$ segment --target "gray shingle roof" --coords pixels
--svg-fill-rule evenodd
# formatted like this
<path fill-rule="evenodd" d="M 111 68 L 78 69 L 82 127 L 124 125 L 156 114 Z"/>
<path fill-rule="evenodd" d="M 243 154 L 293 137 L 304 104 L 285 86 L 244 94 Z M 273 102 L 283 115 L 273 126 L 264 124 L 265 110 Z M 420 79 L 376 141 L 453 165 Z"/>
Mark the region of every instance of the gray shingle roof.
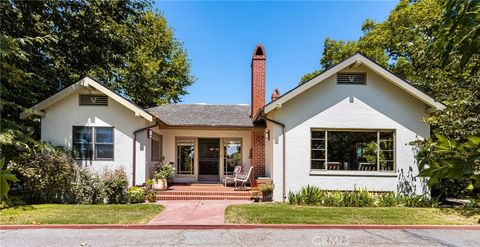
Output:
<path fill-rule="evenodd" d="M 207 126 L 216 127 L 214 126 L 223 127 L 254 127 L 250 115 L 250 106 L 246 105 L 213 105 L 191 104 L 166 104 L 146 109 L 146 111 L 155 116 L 168 125 L 175 126 Z"/>

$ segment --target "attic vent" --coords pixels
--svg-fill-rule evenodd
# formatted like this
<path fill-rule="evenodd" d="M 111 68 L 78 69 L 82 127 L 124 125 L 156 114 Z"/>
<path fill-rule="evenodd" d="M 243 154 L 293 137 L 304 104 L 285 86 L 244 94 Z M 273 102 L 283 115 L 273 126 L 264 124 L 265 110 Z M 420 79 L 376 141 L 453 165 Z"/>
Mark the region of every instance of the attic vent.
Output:
<path fill-rule="evenodd" d="M 366 80 L 365 79 L 366 75 L 363 73 L 343 73 L 341 74 L 337 74 L 337 83 L 340 84 L 366 84 Z"/>
<path fill-rule="evenodd" d="M 108 106 L 108 98 L 107 96 L 99 95 L 79 95 L 79 105 L 93 106 Z"/>

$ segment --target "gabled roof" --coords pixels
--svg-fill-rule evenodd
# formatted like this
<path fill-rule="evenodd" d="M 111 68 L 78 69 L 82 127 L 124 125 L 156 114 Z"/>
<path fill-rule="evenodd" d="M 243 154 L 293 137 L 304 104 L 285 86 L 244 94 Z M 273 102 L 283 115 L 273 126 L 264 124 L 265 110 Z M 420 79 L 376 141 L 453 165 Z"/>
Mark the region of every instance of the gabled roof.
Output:
<path fill-rule="evenodd" d="M 283 95 L 276 100 L 269 103 L 264 107 L 264 113 L 270 112 L 279 106 L 321 82 L 340 71 L 354 65 L 358 65 L 360 64 L 370 69 L 401 89 L 419 100 L 429 106 L 431 110 L 442 110 L 446 108 L 446 106 L 429 96 L 406 81 L 400 78 L 388 70 L 361 54 L 362 53 L 357 53 L 330 68 L 303 84 L 296 87 Z"/>
<path fill-rule="evenodd" d="M 116 101 L 134 112 L 135 116 L 140 116 L 147 120 L 152 122 L 155 118 L 150 114 L 148 113 L 139 106 L 130 101 L 99 83 L 89 77 L 84 77 L 84 78 L 46 99 L 26 110 L 20 114 L 20 118 L 23 119 L 27 118 L 33 115 L 44 116 L 46 112 L 42 111 L 56 102 L 83 88 L 92 87 Z"/>
<path fill-rule="evenodd" d="M 249 115 L 250 113 L 250 105 L 213 105 L 191 104 L 165 104 L 159 106 L 146 109 L 146 111 L 152 114 L 165 124 L 169 126 L 210 127 L 236 127 L 241 128 L 248 127 L 246 128 L 254 127 L 252 120 Z"/>

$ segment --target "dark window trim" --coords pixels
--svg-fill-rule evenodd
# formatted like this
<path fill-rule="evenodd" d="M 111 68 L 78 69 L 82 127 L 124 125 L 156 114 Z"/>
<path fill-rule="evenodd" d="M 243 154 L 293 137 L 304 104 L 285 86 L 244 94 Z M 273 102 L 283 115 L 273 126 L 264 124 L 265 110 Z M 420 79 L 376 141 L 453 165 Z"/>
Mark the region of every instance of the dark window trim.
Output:
<path fill-rule="evenodd" d="M 74 139 L 75 130 L 74 132 L 75 127 L 76 128 L 92 128 L 92 160 L 99 161 L 114 161 L 115 159 L 115 127 L 113 126 L 79 126 L 75 125 L 73 126 L 72 127 L 72 149 L 75 144 Z M 96 128 L 107 128 L 112 129 L 112 144 L 111 142 L 113 157 L 111 158 L 97 158 L 96 149 L 95 147 L 97 143 L 96 140 Z M 75 158 L 75 160 L 84 161 L 90 159 Z M 110 143 L 98 143 L 101 144 L 109 144 L 110 146 Z"/>

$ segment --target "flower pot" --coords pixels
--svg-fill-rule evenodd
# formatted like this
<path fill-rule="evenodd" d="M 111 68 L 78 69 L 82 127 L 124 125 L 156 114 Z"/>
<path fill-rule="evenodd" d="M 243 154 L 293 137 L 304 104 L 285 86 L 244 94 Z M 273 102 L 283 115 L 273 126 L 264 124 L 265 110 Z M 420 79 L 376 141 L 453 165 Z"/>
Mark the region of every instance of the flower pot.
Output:
<path fill-rule="evenodd" d="M 263 196 L 263 201 L 268 202 L 272 201 L 273 197 L 273 195 L 271 194 L 269 195 L 267 195 Z"/>
<path fill-rule="evenodd" d="M 168 186 L 167 183 L 167 179 L 156 179 L 154 184 L 153 185 L 153 190 L 160 191 L 162 191 L 167 190 Z"/>

